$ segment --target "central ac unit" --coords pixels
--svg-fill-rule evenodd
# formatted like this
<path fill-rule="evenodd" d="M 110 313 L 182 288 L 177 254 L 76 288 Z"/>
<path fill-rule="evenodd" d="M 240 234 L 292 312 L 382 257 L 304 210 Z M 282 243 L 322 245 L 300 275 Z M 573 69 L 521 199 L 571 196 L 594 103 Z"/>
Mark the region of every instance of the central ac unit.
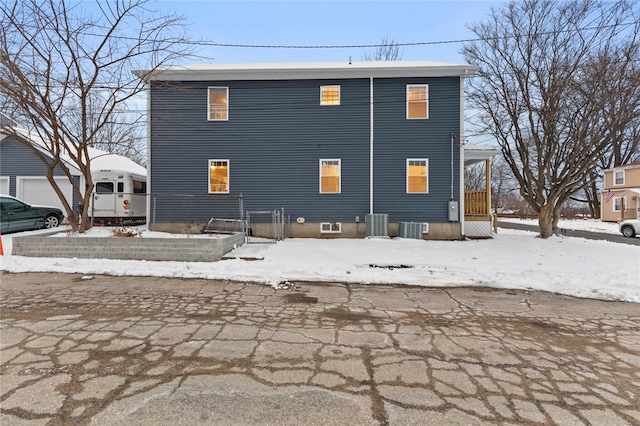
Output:
<path fill-rule="evenodd" d="M 423 229 L 423 224 L 414 222 L 399 222 L 399 237 L 404 238 L 422 239 Z"/>
<path fill-rule="evenodd" d="M 369 214 L 365 216 L 366 228 L 366 235 L 369 237 L 388 237 L 388 214 Z"/>

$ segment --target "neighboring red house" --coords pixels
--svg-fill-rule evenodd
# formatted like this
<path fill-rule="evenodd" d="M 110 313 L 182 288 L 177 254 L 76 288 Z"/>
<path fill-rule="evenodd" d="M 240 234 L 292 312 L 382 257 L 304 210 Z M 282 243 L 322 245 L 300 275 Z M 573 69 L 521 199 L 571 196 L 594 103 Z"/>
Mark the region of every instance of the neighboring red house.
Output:
<path fill-rule="evenodd" d="M 634 219 L 640 217 L 640 161 L 612 168 L 604 171 L 604 185 L 601 194 L 601 217 L 602 221 L 611 222 L 618 222 L 627 219 Z"/>

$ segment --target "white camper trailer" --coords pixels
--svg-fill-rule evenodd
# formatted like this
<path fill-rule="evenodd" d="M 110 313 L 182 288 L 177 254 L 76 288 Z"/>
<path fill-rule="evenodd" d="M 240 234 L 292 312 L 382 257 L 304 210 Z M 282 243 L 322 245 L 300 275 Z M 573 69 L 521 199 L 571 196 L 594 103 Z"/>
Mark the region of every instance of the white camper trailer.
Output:
<path fill-rule="evenodd" d="M 140 175 L 125 171 L 117 170 L 99 170 L 91 173 L 94 184 L 94 190 L 89 211 L 94 225 L 109 225 L 142 224 L 146 222 L 146 176 Z"/>

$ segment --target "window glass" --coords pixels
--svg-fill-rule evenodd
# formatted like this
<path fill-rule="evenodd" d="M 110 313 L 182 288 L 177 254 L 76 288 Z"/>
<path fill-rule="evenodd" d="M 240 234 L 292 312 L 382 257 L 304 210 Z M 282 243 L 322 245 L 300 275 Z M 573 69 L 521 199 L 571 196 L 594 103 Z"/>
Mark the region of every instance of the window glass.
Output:
<path fill-rule="evenodd" d="M 340 193 L 341 189 L 340 174 L 341 176 L 341 167 L 340 160 L 320 160 L 320 193 Z"/>
<path fill-rule="evenodd" d="M 407 85 L 407 106 L 406 104 L 407 112 L 407 119 L 424 119 L 428 118 L 428 85 Z"/>
<path fill-rule="evenodd" d="M 97 182 L 95 185 L 95 192 L 98 193 L 113 193 L 114 191 L 114 184 L 111 182 Z"/>
<path fill-rule="evenodd" d="M 618 197 L 614 198 L 614 204 L 613 211 L 619 212 L 622 208 L 622 199 L 621 197 Z"/>
<path fill-rule="evenodd" d="M 133 192 L 136 193 L 146 193 L 146 182 L 143 181 L 133 180 Z"/>
<path fill-rule="evenodd" d="M 26 210 L 26 205 L 16 200 L 10 199 L 2 199 L 2 206 L 4 210 L 16 212 L 17 211 L 22 211 Z"/>
<path fill-rule="evenodd" d="M 321 86 L 321 94 L 320 105 L 340 105 L 340 86 Z"/>
<path fill-rule="evenodd" d="M 124 183 L 122 182 L 118 182 L 117 185 L 117 192 L 119 193 L 123 193 L 124 191 Z"/>
<path fill-rule="evenodd" d="M 617 171 L 615 172 L 614 173 L 614 184 L 617 185 L 623 185 L 624 183 L 624 171 Z"/>
<path fill-rule="evenodd" d="M 209 193 L 229 193 L 229 160 L 209 160 Z"/>
<path fill-rule="evenodd" d="M 224 121 L 228 120 L 228 87 L 209 87 L 208 92 L 208 119 L 214 121 Z"/>
<path fill-rule="evenodd" d="M 407 193 L 428 193 L 428 161 L 425 159 L 407 159 Z"/>

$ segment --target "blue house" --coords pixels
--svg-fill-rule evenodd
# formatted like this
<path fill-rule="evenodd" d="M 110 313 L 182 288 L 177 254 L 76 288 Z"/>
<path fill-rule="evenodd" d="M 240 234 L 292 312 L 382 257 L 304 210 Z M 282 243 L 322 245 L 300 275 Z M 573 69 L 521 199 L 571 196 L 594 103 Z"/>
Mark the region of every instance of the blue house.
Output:
<path fill-rule="evenodd" d="M 464 212 L 463 79 L 476 71 L 475 66 L 430 62 L 381 62 L 230 64 L 205 64 L 169 67 L 151 72 L 140 70 L 135 73 L 148 84 L 149 132 L 149 192 L 182 195 L 243 195 L 244 210 L 281 209 L 292 218 L 290 237 L 362 237 L 372 233 L 370 224 L 383 225 L 382 235 L 397 236 L 404 224 L 419 224 L 424 239 L 461 239 L 464 235 Z M 158 231 L 194 219 L 185 212 L 165 211 L 158 205 L 156 214 L 162 219 L 151 221 Z"/>

